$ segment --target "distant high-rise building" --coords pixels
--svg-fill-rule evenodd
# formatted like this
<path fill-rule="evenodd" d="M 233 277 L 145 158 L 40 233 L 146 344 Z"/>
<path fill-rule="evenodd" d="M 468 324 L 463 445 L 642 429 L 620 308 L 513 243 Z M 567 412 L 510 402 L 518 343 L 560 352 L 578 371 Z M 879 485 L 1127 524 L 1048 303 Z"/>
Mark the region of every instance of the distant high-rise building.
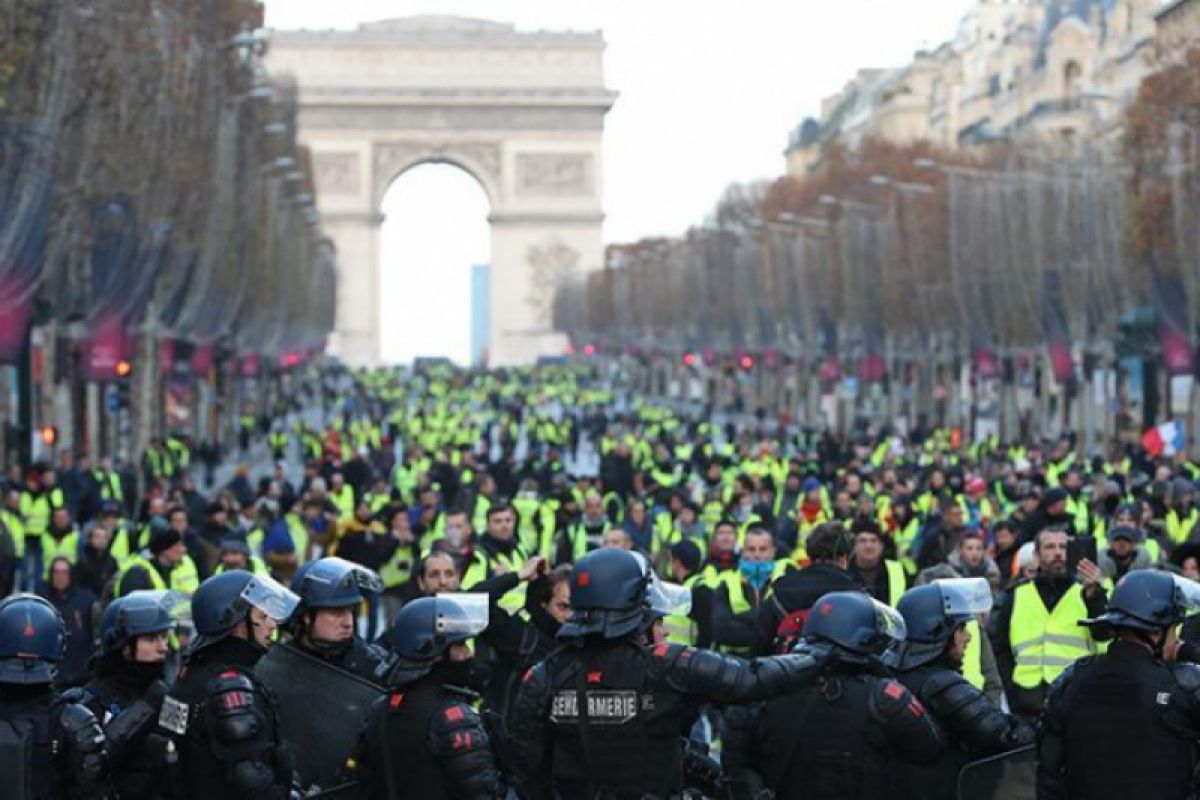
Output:
<path fill-rule="evenodd" d="M 471 283 L 471 361 L 473 365 L 483 365 L 487 361 L 489 340 L 490 311 L 489 306 L 489 264 L 478 264 L 472 266 Z"/>

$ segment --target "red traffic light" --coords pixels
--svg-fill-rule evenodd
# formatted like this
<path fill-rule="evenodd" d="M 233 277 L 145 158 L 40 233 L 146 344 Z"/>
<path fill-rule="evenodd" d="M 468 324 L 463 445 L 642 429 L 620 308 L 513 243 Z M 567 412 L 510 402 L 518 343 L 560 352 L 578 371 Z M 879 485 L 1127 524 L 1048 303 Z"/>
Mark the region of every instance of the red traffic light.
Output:
<path fill-rule="evenodd" d="M 755 362 L 754 357 L 748 354 L 743 354 L 739 360 L 739 365 L 742 370 L 747 371 L 753 369 Z"/>
<path fill-rule="evenodd" d="M 596 352 L 596 348 L 595 345 L 589 343 L 584 346 L 583 351 L 584 355 L 588 357 L 594 356 Z"/>
<path fill-rule="evenodd" d="M 55 426 L 49 425 L 44 425 L 39 430 L 39 434 L 43 443 L 48 446 L 52 446 L 56 444 L 58 437 L 58 432 Z"/>
<path fill-rule="evenodd" d="M 114 367 L 114 372 L 118 378 L 127 378 L 132 374 L 133 366 L 130 361 L 123 359 L 117 362 Z"/>
<path fill-rule="evenodd" d="M 696 362 L 696 356 L 693 352 L 688 352 L 683 354 L 682 358 L 682 362 L 684 366 L 690 367 L 694 366 Z"/>

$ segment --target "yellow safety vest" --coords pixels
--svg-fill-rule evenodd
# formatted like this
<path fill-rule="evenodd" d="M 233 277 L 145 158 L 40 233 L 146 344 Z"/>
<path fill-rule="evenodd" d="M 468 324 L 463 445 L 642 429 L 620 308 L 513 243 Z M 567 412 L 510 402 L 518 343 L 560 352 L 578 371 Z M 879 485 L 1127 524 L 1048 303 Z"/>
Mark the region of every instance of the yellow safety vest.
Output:
<path fill-rule="evenodd" d="M 331 501 L 339 511 L 338 517 L 339 521 L 345 521 L 353 518 L 355 509 L 355 502 L 354 491 L 352 487 L 348 485 L 343 485 L 341 489 L 336 492 L 330 489 L 329 496 Z"/>
<path fill-rule="evenodd" d="M 1033 581 L 1018 585 L 1014 593 L 1014 602 L 1010 626 L 1010 644 L 1014 659 L 1013 681 L 1023 688 L 1034 689 L 1043 683 L 1050 684 L 1077 659 L 1097 652 L 1098 648 L 1086 629 L 1077 624 L 1088 616 L 1081 585 L 1075 584 L 1064 594 L 1052 611 L 1046 608 Z"/>
<path fill-rule="evenodd" d="M 687 614 L 672 614 L 662 617 L 667 640 L 672 643 L 687 646 L 695 646 L 698 634 L 698 629 L 695 621 Z M 690 589 L 696 585 L 700 578 L 699 573 L 686 578 L 682 584 Z"/>
<path fill-rule="evenodd" d="M 153 589 L 158 590 L 173 589 L 188 595 L 194 594 L 199 585 L 198 573 L 195 565 L 190 556 L 185 555 L 180 563 L 171 570 L 169 587 L 144 551 L 130 556 L 125 562 L 119 573 L 116 584 L 118 590 L 126 574 L 135 567 L 142 567 L 149 576 Z"/>
<path fill-rule="evenodd" d="M 50 493 L 43 493 L 34 498 L 29 492 L 23 492 L 20 501 L 20 512 L 23 518 L 25 529 L 25 534 L 30 537 L 43 535 L 48 528 L 53 508 L 63 505 L 62 489 L 55 489 Z M 53 496 L 57 494 L 57 505 Z"/>
<path fill-rule="evenodd" d="M 101 499 L 104 501 L 109 501 L 124 502 L 124 497 L 123 490 L 119 476 L 114 473 L 101 470 L 93 470 L 93 477 L 99 486 Z"/>
<path fill-rule="evenodd" d="M 5 508 L 0 508 L 0 525 L 6 527 L 12 539 L 15 555 L 18 559 L 24 556 L 26 547 L 25 540 L 25 526 L 19 515 Z"/>
<path fill-rule="evenodd" d="M 510 572 L 516 573 L 527 559 L 518 547 L 510 555 L 498 554 L 494 560 L 488 560 L 488 554 L 481 547 L 475 550 L 474 559 L 464 575 L 462 583 L 464 591 L 470 591 L 473 587 L 487 578 L 489 572 L 496 573 L 495 567 L 499 564 L 504 564 Z M 521 582 L 517 587 L 504 595 L 497 604 L 511 615 L 518 613 L 525 606 L 526 586 Z"/>
<path fill-rule="evenodd" d="M 889 587 L 888 598 L 888 605 L 895 608 L 906 589 L 906 578 L 903 565 L 898 561 L 885 558 L 884 563 L 887 575 Z"/>
<path fill-rule="evenodd" d="M 132 541 L 133 532 L 127 524 L 113 531 L 113 534 L 109 549 L 109 553 L 120 565 L 133 553 L 138 552 Z"/>
<path fill-rule="evenodd" d="M 982 634 L 978 620 L 972 619 L 965 625 L 970 635 L 970 640 L 966 648 L 963 659 L 962 676 L 973 686 L 982 691 L 985 683 L 981 664 L 982 644 L 981 638 Z"/>
<path fill-rule="evenodd" d="M 79 551 L 80 537 L 78 531 L 73 531 L 58 539 L 48 531 L 42 534 L 42 553 L 43 575 L 44 579 L 48 580 L 52 561 L 58 558 L 64 558 L 73 566 L 77 564 Z"/>
<path fill-rule="evenodd" d="M 401 586 L 410 580 L 414 564 L 411 547 L 406 545 L 400 545 L 396 549 L 391 558 L 380 567 L 379 576 L 385 588 L 391 589 Z"/>
<path fill-rule="evenodd" d="M 1183 543 L 1188 539 L 1200 516 L 1200 510 L 1192 508 L 1186 517 L 1181 517 L 1176 509 L 1168 509 L 1165 521 L 1169 540 L 1176 545 Z"/>

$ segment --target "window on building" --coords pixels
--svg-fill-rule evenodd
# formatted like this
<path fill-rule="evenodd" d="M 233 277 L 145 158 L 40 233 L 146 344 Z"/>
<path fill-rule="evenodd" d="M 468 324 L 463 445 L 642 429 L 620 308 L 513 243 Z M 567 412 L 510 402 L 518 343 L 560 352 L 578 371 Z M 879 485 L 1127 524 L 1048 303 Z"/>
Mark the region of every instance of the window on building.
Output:
<path fill-rule="evenodd" d="M 1064 68 L 1063 92 L 1065 98 L 1073 98 L 1078 96 L 1080 89 L 1080 85 L 1082 78 L 1082 69 L 1078 62 L 1072 60 L 1067 62 Z"/>
<path fill-rule="evenodd" d="M 988 86 L 988 90 L 989 96 L 995 97 L 1001 92 L 1001 78 L 999 74 L 994 74 L 989 77 Z"/>

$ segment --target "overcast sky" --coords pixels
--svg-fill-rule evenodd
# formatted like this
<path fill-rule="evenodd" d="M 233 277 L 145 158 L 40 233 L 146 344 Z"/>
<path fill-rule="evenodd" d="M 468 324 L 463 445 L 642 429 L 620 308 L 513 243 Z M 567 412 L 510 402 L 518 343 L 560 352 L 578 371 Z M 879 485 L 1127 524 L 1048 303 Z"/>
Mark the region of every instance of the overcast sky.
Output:
<path fill-rule="evenodd" d="M 608 45 L 605 63 L 607 84 L 621 95 L 607 119 L 604 173 L 607 242 L 623 242 L 650 235 L 677 234 L 704 218 L 728 182 L 774 177 L 782 172 L 782 152 L 788 133 L 806 115 L 815 114 L 823 97 L 839 90 L 858 68 L 902 65 L 921 46 L 933 46 L 951 37 L 971 0 L 924 0 L 902 4 L 889 0 L 739 0 L 735 2 L 656 0 L 444 0 L 437 2 L 400 2 L 384 0 L 267 0 L 267 24 L 277 28 L 352 28 L 363 21 L 423 14 L 448 14 L 508 21 L 523 29 L 603 30 Z M 409 207 L 424 219 L 411 219 L 411 228 L 420 231 L 434 223 L 430 216 L 454 210 L 471 187 L 422 178 L 423 201 Z M 467 301 L 442 308 L 441 327 L 452 326 L 459 332 L 449 354 L 465 358 Z M 384 292 L 390 297 L 389 276 L 411 260 L 396 239 L 399 215 L 394 215 L 384 234 L 385 260 L 402 265 L 385 271 Z M 481 221 L 463 235 L 475 243 L 458 256 L 473 261 L 487 259 L 486 230 Z M 468 283 L 458 280 L 444 286 L 432 282 L 420 288 L 456 294 Z M 389 340 L 384 355 L 406 359 L 421 348 L 397 350 Z M 407 175 L 393 190 L 406 193 Z M 447 268 L 467 273 L 469 263 Z"/>

